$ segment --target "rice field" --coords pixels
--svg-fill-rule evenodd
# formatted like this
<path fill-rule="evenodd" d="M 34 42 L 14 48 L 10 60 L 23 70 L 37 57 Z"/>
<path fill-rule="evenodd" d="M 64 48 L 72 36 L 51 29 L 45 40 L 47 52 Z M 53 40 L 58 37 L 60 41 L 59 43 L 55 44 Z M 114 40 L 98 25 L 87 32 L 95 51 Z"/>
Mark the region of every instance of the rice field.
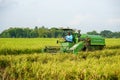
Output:
<path fill-rule="evenodd" d="M 45 46 L 52 46 L 50 45 L 54 46 L 58 46 L 60 45 L 56 43 L 57 39 L 53 38 L 48 39 L 50 38 L 1 38 L 0 41 L 0 54 L 21 54 L 25 53 L 23 54 L 37 53 L 41 53 L 43 48 L 45 48 Z"/>
<path fill-rule="evenodd" d="M 119 80 L 120 78 L 120 39 L 106 39 L 106 46 L 104 50 L 100 50 L 89 52 L 91 51 L 85 52 L 80 52 L 78 53 L 80 54 L 76 55 L 69 53 L 62 53 L 54 54 L 42 53 L 41 50 L 43 48 L 47 45 L 52 46 L 59 46 L 59 44 L 56 44 L 56 40 L 58 39 L 52 38 L 11 38 L 0 38 L 0 80 Z"/>

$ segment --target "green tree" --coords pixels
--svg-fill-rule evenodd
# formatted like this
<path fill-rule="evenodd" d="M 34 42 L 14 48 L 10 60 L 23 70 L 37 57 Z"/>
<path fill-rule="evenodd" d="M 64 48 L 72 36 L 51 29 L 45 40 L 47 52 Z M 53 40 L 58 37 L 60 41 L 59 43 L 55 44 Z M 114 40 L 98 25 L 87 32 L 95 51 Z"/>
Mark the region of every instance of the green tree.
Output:
<path fill-rule="evenodd" d="M 103 30 L 105 31 L 101 31 L 100 34 L 102 36 L 108 38 L 112 38 L 113 36 L 112 37 L 113 33 L 114 32 L 107 30 Z"/>
<path fill-rule="evenodd" d="M 92 35 L 99 35 L 99 32 L 98 34 L 95 30 L 91 32 L 87 32 L 87 34 Z"/>

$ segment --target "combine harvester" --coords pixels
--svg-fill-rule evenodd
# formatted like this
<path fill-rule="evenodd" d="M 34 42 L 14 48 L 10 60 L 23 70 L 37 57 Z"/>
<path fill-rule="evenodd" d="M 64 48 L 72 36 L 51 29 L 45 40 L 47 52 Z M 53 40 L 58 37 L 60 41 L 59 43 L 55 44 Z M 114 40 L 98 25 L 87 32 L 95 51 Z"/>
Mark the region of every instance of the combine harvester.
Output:
<path fill-rule="evenodd" d="M 44 50 L 45 52 L 52 53 L 60 52 L 65 53 L 69 53 L 78 54 L 79 51 L 89 51 L 98 50 L 102 50 L 104 48 L 105 44 L 105 39 L 102 37 L 98 35 L 92 35 L 84 34 L 80 34 L 80 29 L 76 34 L 75 31 L 72 29 L 61 29 L 64 31 L 63 36 L 64 34 L 63 38 L 65 38 L 66 34 L 68 33 L 72 34 L 73 38 L 73 41 L 71 42 L 65 41 L 65 39 L 61 41 L 59 40 L 57 40 L 57 43 L 60 43 L 60 46 L 46 46 Z"/>

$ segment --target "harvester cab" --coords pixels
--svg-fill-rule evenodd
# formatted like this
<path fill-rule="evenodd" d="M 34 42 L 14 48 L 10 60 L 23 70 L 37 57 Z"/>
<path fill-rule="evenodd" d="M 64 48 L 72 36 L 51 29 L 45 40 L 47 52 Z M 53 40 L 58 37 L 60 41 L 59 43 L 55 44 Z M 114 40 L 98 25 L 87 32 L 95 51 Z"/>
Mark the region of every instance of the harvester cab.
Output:
<path fill-rule="evenodd" d="M 88 50 L 92 51 L 90 50 L 100 50 L 104 48 L 105 44 L 105 39 L 102 37 L 98 35 L 95 35 L 81 34 L 79 29 L 76 33 L 75 30 L 71 29 L 69 29 L 65 28 L 67 29 L 62 29 L 63 31 L 63 35 L 62 40 L 57 40 L 57 43 L 61 44 L 60 45 L 59 47 L 57 46 L 58 47 L 54 46 L 49 47 L 51 46 L 45 48 L 46 51 L 49 52 L 53 53 L 55 52 L 59 52 L 57 51 L 64 53 L 71 53 L 76 54 L 80 51 L 84 51 Z M 68 36 L 70 37 L 67 37 Z"/>
<path fill-rule="evenodd" d="M 69 53 L 70 52 L 71 53 L 77 54 L 79 50 L 80 51 L 81 49 L 83 49 L 84 45 L 83 42 L 80 42 L 80 36 L 82 35 L 80 34 L 80 30 L 78 30 L 78 32 L 75 32 L 75 30 L 72 29 L 62 29 L 64 31 L 64 35 L 63 35 L 64 41 L 60 42 L 60 45 L 61 45 L 60 50 L 61 52 L 66 52 L 66 53 Z M 67 36 L 72 36 L 72 38 L 71 37 L 67 37 Z M 68 39 L 67 39 L 68 38 Z M 71 39 L 70 38 L 71 38 Z M 70 40 L 69 40 L 70 39 Z M 71 39 L 72 39 L 72 40 Z"/>

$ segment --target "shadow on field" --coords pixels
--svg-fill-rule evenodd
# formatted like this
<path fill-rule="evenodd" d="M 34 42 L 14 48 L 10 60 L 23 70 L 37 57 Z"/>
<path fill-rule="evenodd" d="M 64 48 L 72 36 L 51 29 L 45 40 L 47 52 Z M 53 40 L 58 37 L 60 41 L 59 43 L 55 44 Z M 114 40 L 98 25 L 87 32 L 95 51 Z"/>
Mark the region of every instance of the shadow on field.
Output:
<path fill-rule="evenodd" d="M 0 51 L 0 55 L 11 55 L 12 53 L 12 55 L 25 54 L 38 53 L 42 53 L 43 50 L 41 49 L 10 49 L 4 48 L 6 49 L 1 49 Z"/>
<path fill-rule="evenodd" d="M 106 46 L 103 50 L 85 51 L 83 52 L 83 51 L 82 52 L 79 52 L 78 56 L 80 54 L 81 55 L 82 54 L 82 58 L 86 59 L 86 56 L 90 56 L 92 54 L 92 56 L 95 56 L 96 55 L 97 58 L 99 58 L 102 55 L 104 56 L 104 55 L 115 55 L 116 53 L 119 53 L 120 45 L 117 45 L 117 46 Z M 10 48 L 4 48 L 4 49 L 0 49 L 0 55 L 19 55 L 19 54 L 33 54 L 33 53 L 44 53 L 44 49 L 39 48 L 39 49 L 10 49 Z M 103 55 L 103 54 L 105 54 Z"/>
<path fill-rule="evenodd" d="M 112 46 L 114 45 L 110 46 L 107 46 L 106 49 L 120 49 L 120 45 Z"/>

